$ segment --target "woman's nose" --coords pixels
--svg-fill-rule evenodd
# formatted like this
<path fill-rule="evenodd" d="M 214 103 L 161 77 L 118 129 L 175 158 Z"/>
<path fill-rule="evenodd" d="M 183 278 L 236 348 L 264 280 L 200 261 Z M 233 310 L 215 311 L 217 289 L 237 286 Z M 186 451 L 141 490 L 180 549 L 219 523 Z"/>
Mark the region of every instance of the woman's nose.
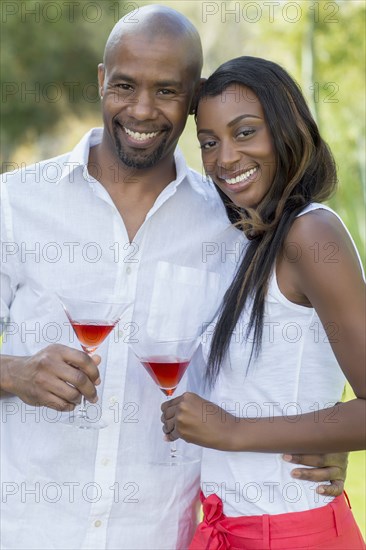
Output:
<path fill-rule="evenodd" d="M 220 168 L 224 171 L 230 170 L 231 171 L 235 170 L 235 166 L 239 167 L 239 163 L 241 159 L 241 155 L 234 143 L 226 140 L 223 140 L 220 144 L 218 151 L 217 162 Z"/>

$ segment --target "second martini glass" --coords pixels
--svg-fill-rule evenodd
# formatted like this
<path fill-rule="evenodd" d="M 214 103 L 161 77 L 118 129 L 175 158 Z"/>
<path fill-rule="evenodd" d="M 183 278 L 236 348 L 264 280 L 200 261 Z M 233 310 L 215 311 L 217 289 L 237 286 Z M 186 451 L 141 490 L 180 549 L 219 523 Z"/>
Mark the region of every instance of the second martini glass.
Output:
<path fill-rule="evenodd" d="M 186 371 L 194 354 L 200 343 L 200 338 L 196 337 L 183 340 L 154 340 L 145 335 L 141 341 L 129 344 L 132 350 L 152 379 L 168 399 L 173 395 L 178 385 Z M 175 441 L 170 444 L 170 459 L 165 462 L 159 462 L 159 464 L 168 465 L 178 465 L 184 463 L 189 463 L 198 461 L 200 459 L 187 457 L 180 454 L 177 450 Z"/>
<path fill-rule="evenodd" d="M 84 352 L 91 356 L 104 341 L 118 323 L 129 304 L 125 303 L 117 303 L 105 301 L 92 301 L 62 296 L 58 296 L 61 302 L 67 317 L 75 333 Z M 75 417 L 69 417 L 67 423 L 79 428 L 86 429 L 98 429 L 103 428 L 108 424 L 102 419 L 89 418 L 85 398 L 82 394 L 80 406 Z"/>

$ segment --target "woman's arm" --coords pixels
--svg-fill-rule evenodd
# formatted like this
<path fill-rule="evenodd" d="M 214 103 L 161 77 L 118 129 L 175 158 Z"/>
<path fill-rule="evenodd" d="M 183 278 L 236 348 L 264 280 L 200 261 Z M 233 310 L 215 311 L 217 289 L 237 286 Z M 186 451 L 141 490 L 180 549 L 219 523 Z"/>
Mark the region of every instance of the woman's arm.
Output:
<path fill-rule="evenodd" d="M 291 281 L 294 295 L 298 296 L 299 303 L 309 302 L 315 309 L 324 327 L 336 328 L 337 337 L 332 339 L 331 345 L 338 361 L 357 398 L 328 409 L 293 417 L 280 416 L 256 419 L 237 418 L 193 394 L 186 394 L 167 403 L 164 407 L 165 430 L 171 440 L 180 437 L 187 441 L 221 450 L 293 453 L 324 453 L 366 449 L 366 407 L 365 326 L 365 286 L 356 253 L 350 240 L 342 225 L 334 215 L 324 210 L 318 210 L 297 218 L 288 236 L 288 241 L 296 244 L 301 253 L 296 261 L 285 257 L 286 266 L 291 274 Z M 326 261 L 330 246 L 337 251 L 332 262 Z M 314 256 L 314 244 L 320 252 L 319 257 Z"/>

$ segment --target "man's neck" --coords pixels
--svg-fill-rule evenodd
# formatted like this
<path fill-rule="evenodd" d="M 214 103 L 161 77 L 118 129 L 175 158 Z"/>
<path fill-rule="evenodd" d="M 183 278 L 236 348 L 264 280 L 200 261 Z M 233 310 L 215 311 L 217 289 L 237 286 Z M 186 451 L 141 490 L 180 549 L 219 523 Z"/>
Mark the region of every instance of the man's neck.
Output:
<path fill-rule="evenodd" d="M 147 214 L 164 188 L 176 178 L 176 172 L 174 156 L 163 160 L 157 165 L 148 169 L 136 169 L 125 166 L 118 157 L 112 155 L 102 143 L 91 148 L 89 154 L 88 170 L 89 174 L 101 183 L 106 189 L 123 219 L 130 240 L 131 242 L 143 223 Z"/>

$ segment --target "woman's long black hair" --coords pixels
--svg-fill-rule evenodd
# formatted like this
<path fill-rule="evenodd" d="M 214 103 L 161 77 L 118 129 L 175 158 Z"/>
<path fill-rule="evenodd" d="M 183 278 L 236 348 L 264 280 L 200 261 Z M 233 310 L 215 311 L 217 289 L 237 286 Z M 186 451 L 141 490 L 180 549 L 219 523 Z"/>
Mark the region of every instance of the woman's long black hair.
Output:
<path fill-rule="evenodd" d="M 299 87 L 282 67 L 265 59 L 245 56 L 228 61 L 220 66 L 203 84 L 198 97 L 197 112 L 205 97 L 221 95 L 229 86 L 238 85 L 238 93 L 243 93 L 242 85 L 249 88 L 260 101 L 271 136 L 275 154 L 276 170 L 272 185 L 256 209 L 239 210 L 219 188 L 218 191 L 224 203 L 230 220 L 242 229 L 250 240 L 235 276 L 225 295 L 213 336 L 208 364 L 207 377 L 211 386 L 215 381 L 230 343 L 231 337 L 239 318 L 249 299 L 253 302 L 246 336 L 252 331 L 253 343 L 252 352 L 257 356 L 261 347 L 265 301 L 270 277 L 289 230 L 297 215 L 311 202 L 321 202 L 330 197 L 335 188 L 337 180 L 335 163 L 332 154 L 321 136 Z"/>

